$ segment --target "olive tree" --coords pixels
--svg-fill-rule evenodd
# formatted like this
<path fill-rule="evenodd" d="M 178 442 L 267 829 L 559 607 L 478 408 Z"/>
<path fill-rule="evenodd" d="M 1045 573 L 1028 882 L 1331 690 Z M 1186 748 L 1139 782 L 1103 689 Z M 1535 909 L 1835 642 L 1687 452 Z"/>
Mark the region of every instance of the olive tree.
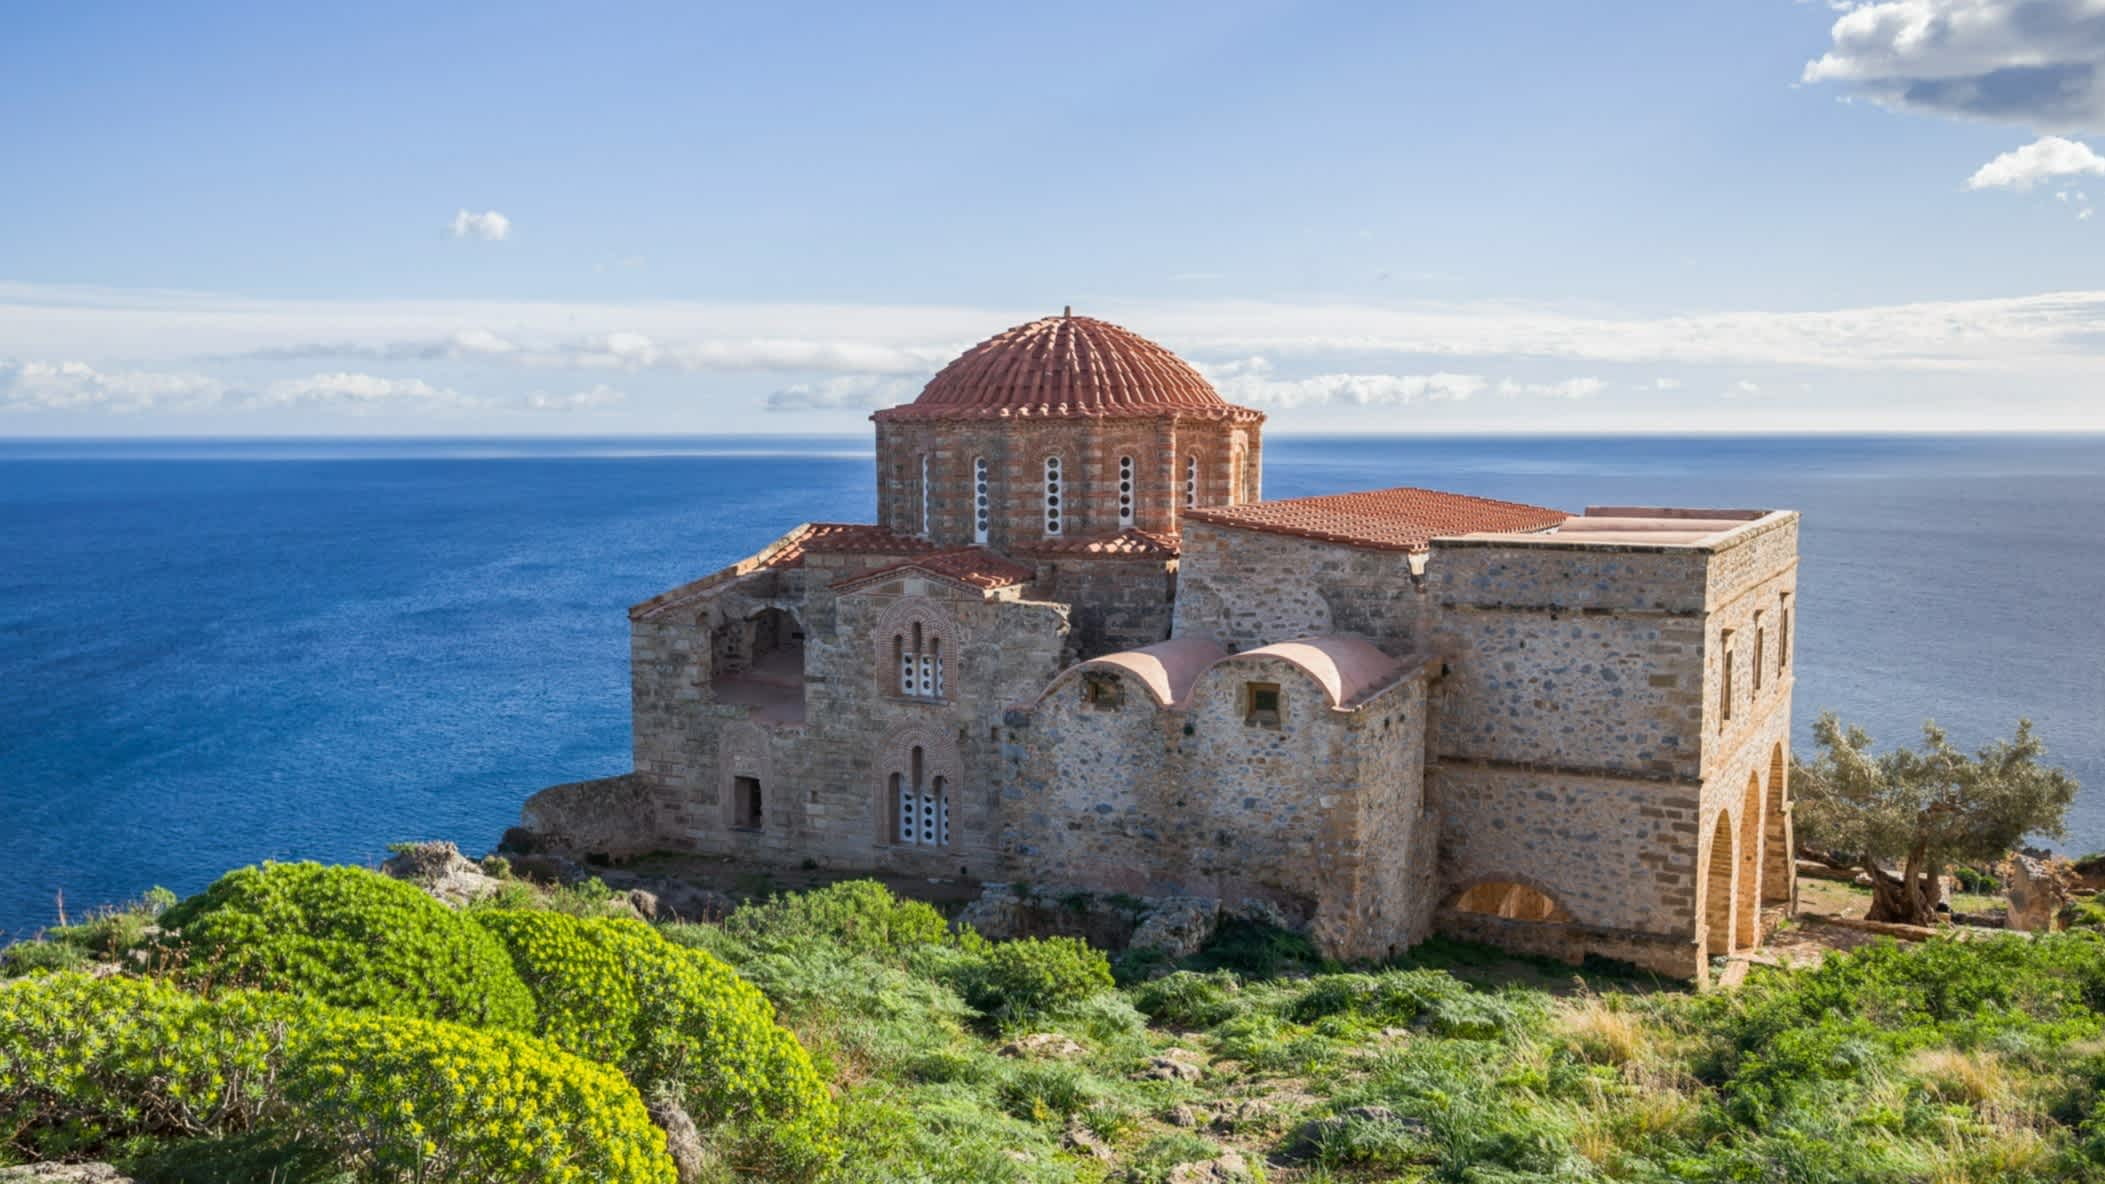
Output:
<path fill-rule="evenodd" d="M 1873 899 L 1869 920 L 1930 924 L 1941 900 L 1940 875 L 1956 862 L 1985 863 L 2003 858 L 2028 835 L 2063 836 L 2064 819 L 2077 791 L 2077 782 L 2063 770 L 2040 763 L 2046 751 L 2027 720 L 2020 720 L 2013 738 L 1995 741 L 1970 755 L 1953 746 L 1942 729 L 1926 721 L 1922 746 L 1873 753 L 1871 737 L 1860 727 L 1842 724 L 1833 712 L 1824 712 L 1815 723 L 1816 759 L 1794 763 L 1792 782 L 1800 841 L 1845 855 L 1872 879 Z"/>

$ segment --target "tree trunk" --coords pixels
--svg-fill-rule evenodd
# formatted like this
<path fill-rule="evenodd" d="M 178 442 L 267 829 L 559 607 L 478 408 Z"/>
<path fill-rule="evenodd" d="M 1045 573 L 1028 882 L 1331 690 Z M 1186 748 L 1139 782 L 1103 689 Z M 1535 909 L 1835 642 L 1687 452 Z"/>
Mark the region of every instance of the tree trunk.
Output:
<path fill-rule="evenodd" d="M 1936 908 L 1942 895 L 1936 867 L 1924 846 L 1918 846 L 1907 854 L 1899 876 L 1886 870 L 1874 859 L 1865 859 L 1862 864 L 1872 881 L 1873 901 L 1866 920 L 1925 926 L 1934 925 L 1938 919 Z"/>

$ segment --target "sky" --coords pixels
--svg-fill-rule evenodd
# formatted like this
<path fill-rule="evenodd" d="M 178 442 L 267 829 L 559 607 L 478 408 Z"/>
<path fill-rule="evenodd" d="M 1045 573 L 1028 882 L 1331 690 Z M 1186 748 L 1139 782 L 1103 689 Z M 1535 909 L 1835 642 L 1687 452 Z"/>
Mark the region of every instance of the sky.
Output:
<path fill-rule="evenodd" d="M 1160 2 L 801 4 L 117 4 L 17 0 L 0 10 L 0 436 L 583 435 L 858 432 L 974 341 L 1063 307 L 1120 323 L 1177 351 L 1280 432 L 1464 432 L 2105 430 L 2105 174 L 2105 26 L 2105 0 L 1988 0 L 1410 3 Z"/>

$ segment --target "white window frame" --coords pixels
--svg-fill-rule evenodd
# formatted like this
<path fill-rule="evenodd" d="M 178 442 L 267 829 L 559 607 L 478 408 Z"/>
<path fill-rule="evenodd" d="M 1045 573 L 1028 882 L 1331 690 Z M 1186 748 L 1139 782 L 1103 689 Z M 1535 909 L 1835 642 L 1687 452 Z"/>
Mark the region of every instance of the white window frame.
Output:
<path fill-rule="evenodd" d="M 974 497 L 974 543 L 983 545 L 989 542 L 990 514 L 989 464 L 984 457 L 977 457 L 973 463 Z"/>
<path fill-rule="evenodd" d="M 1119 460 L 1118 519 L 1121 528 L 1134 527 L 1136 519 L 1136 469 L 1134 459 L 1130 456 L 1121 456 Z"/>
<path fill-rule="evenodd" d="M 1049 455 L 1044 460 L 1043 528 L 1046 537 L 1060 537 L 1063 533 L 1066 507 L 1063 503 L 1064 479 L 1063 463 L 1059 455 Z"/>

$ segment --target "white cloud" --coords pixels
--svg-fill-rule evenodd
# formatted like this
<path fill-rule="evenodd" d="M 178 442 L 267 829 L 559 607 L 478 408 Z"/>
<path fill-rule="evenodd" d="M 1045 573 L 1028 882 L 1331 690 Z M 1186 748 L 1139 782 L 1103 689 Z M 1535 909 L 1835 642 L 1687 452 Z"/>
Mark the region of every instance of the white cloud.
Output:
<path fill-rule="evenodd" d="M 2105 8 L 2095 0 L 1890 0 L 1850 8 L 1832 24 L 1830 49 L 1803 69 L 1805 82 L 1838 82 L 1889 107 L 2023 125 L 2046 132 L 2105 128 Z"/>
<path fill-rule="evenodd" d="M 1741 380 L 1732 384 L 1725 392 L 1725 398 L 1741 398 L 1761 394 L 1762 388 L 1757 382 Z"/>
<path fill-rule="evenodd" d="M 603 384 L 597 384 L 589 389 L 564 395 L 558 395 L 537 391 L 528 394 L 525 404 L 527 409 L 537 411 L 568 411 L 602 409 L 623 403 L 626 398 L 625 393 Z"/>
<path fill-rule="evenodd" d="M 773 392 L 766 399 L 765 407 L 769 412 L 863 410 L 873 410 L 910 401 L 918 391 L 920 383 L 905 379 L 862 374 L 839 376 L 815 382 L 793 384 Z"/>
<path fill-rule="evenodd" d="M 1285 380 L 1274 376 L 1272 363 L 1262 357 L 1253 357 L 1200 368 L 1231 403 L 1288 408 L 1309 405 L 1396 405 L 1427 401 L 1457 401 L 1469 399 L 1484 389 L 1487 383 L 1481 376 L 1443 372 L 1418 375 L 1371 373 L 1329 373 Z"/>
<path fill-rule="evenodd" d="M 254 406 L 334 406 L 361 409 L 384 407 L 460 407 L 480 402 L 451 389 L 436 387 L 420 379 L 389 378 L 365 373 L 339 372 L 275 381 L 247 401 Z"/>
<path fill-rule="evenodd" d="M 1980 167 L 1966 182 L 1967 189 L 2008 188 L 2026 191 L 2043 180 L 2080 175 L 2105 175 L 2105 157 L 2100 157 L 2085 144 L 2055 136 L 2046 136 L 2020 148 L 2002 154 Z M 2056 195 L 2066 201 L 2066 193 Z"/>
<path fill-rule="evenodd" d="M 1522 383 L 1512 380 L 1502 381 L 1499 386 L 1500 393 L 1507 396 L 1520 395 L 1570 399 L 1579 399 L 1589 397 L 1600 392 L 1606 385 L 1602 380 L 1592 377 L 1578 377 L 1553 383 Z"/>
<path fill-rule="evenodd" d="M 222 384 L 209 376 L 193 373 L 169 373 L 133 370 L 106 372 L 80 361 L 47 362 L 0 359 L 0 410 L 58 410 L 82 408 L 135 411 L 157 408 L 185 408 L 215 403 L 225 392 Z"/>
<path fill-rule="evenodd" d="M 507 216 L 495 210 L 476 213 L 461 207 L 448 225 L 449 232 L 454 239 L 474 238 L 484 241 L 502 241 L 509 237 L 511 230 L 511 221 Z"/>
<path fill-rule="evenodd" d="M 1668 377 L 1660 377 L 1655 379 L 1652 385 L 1653 389 L 1661 391 L 1671 391 L 1680 389 L 1682 384 L 1679 379 Z"/>

